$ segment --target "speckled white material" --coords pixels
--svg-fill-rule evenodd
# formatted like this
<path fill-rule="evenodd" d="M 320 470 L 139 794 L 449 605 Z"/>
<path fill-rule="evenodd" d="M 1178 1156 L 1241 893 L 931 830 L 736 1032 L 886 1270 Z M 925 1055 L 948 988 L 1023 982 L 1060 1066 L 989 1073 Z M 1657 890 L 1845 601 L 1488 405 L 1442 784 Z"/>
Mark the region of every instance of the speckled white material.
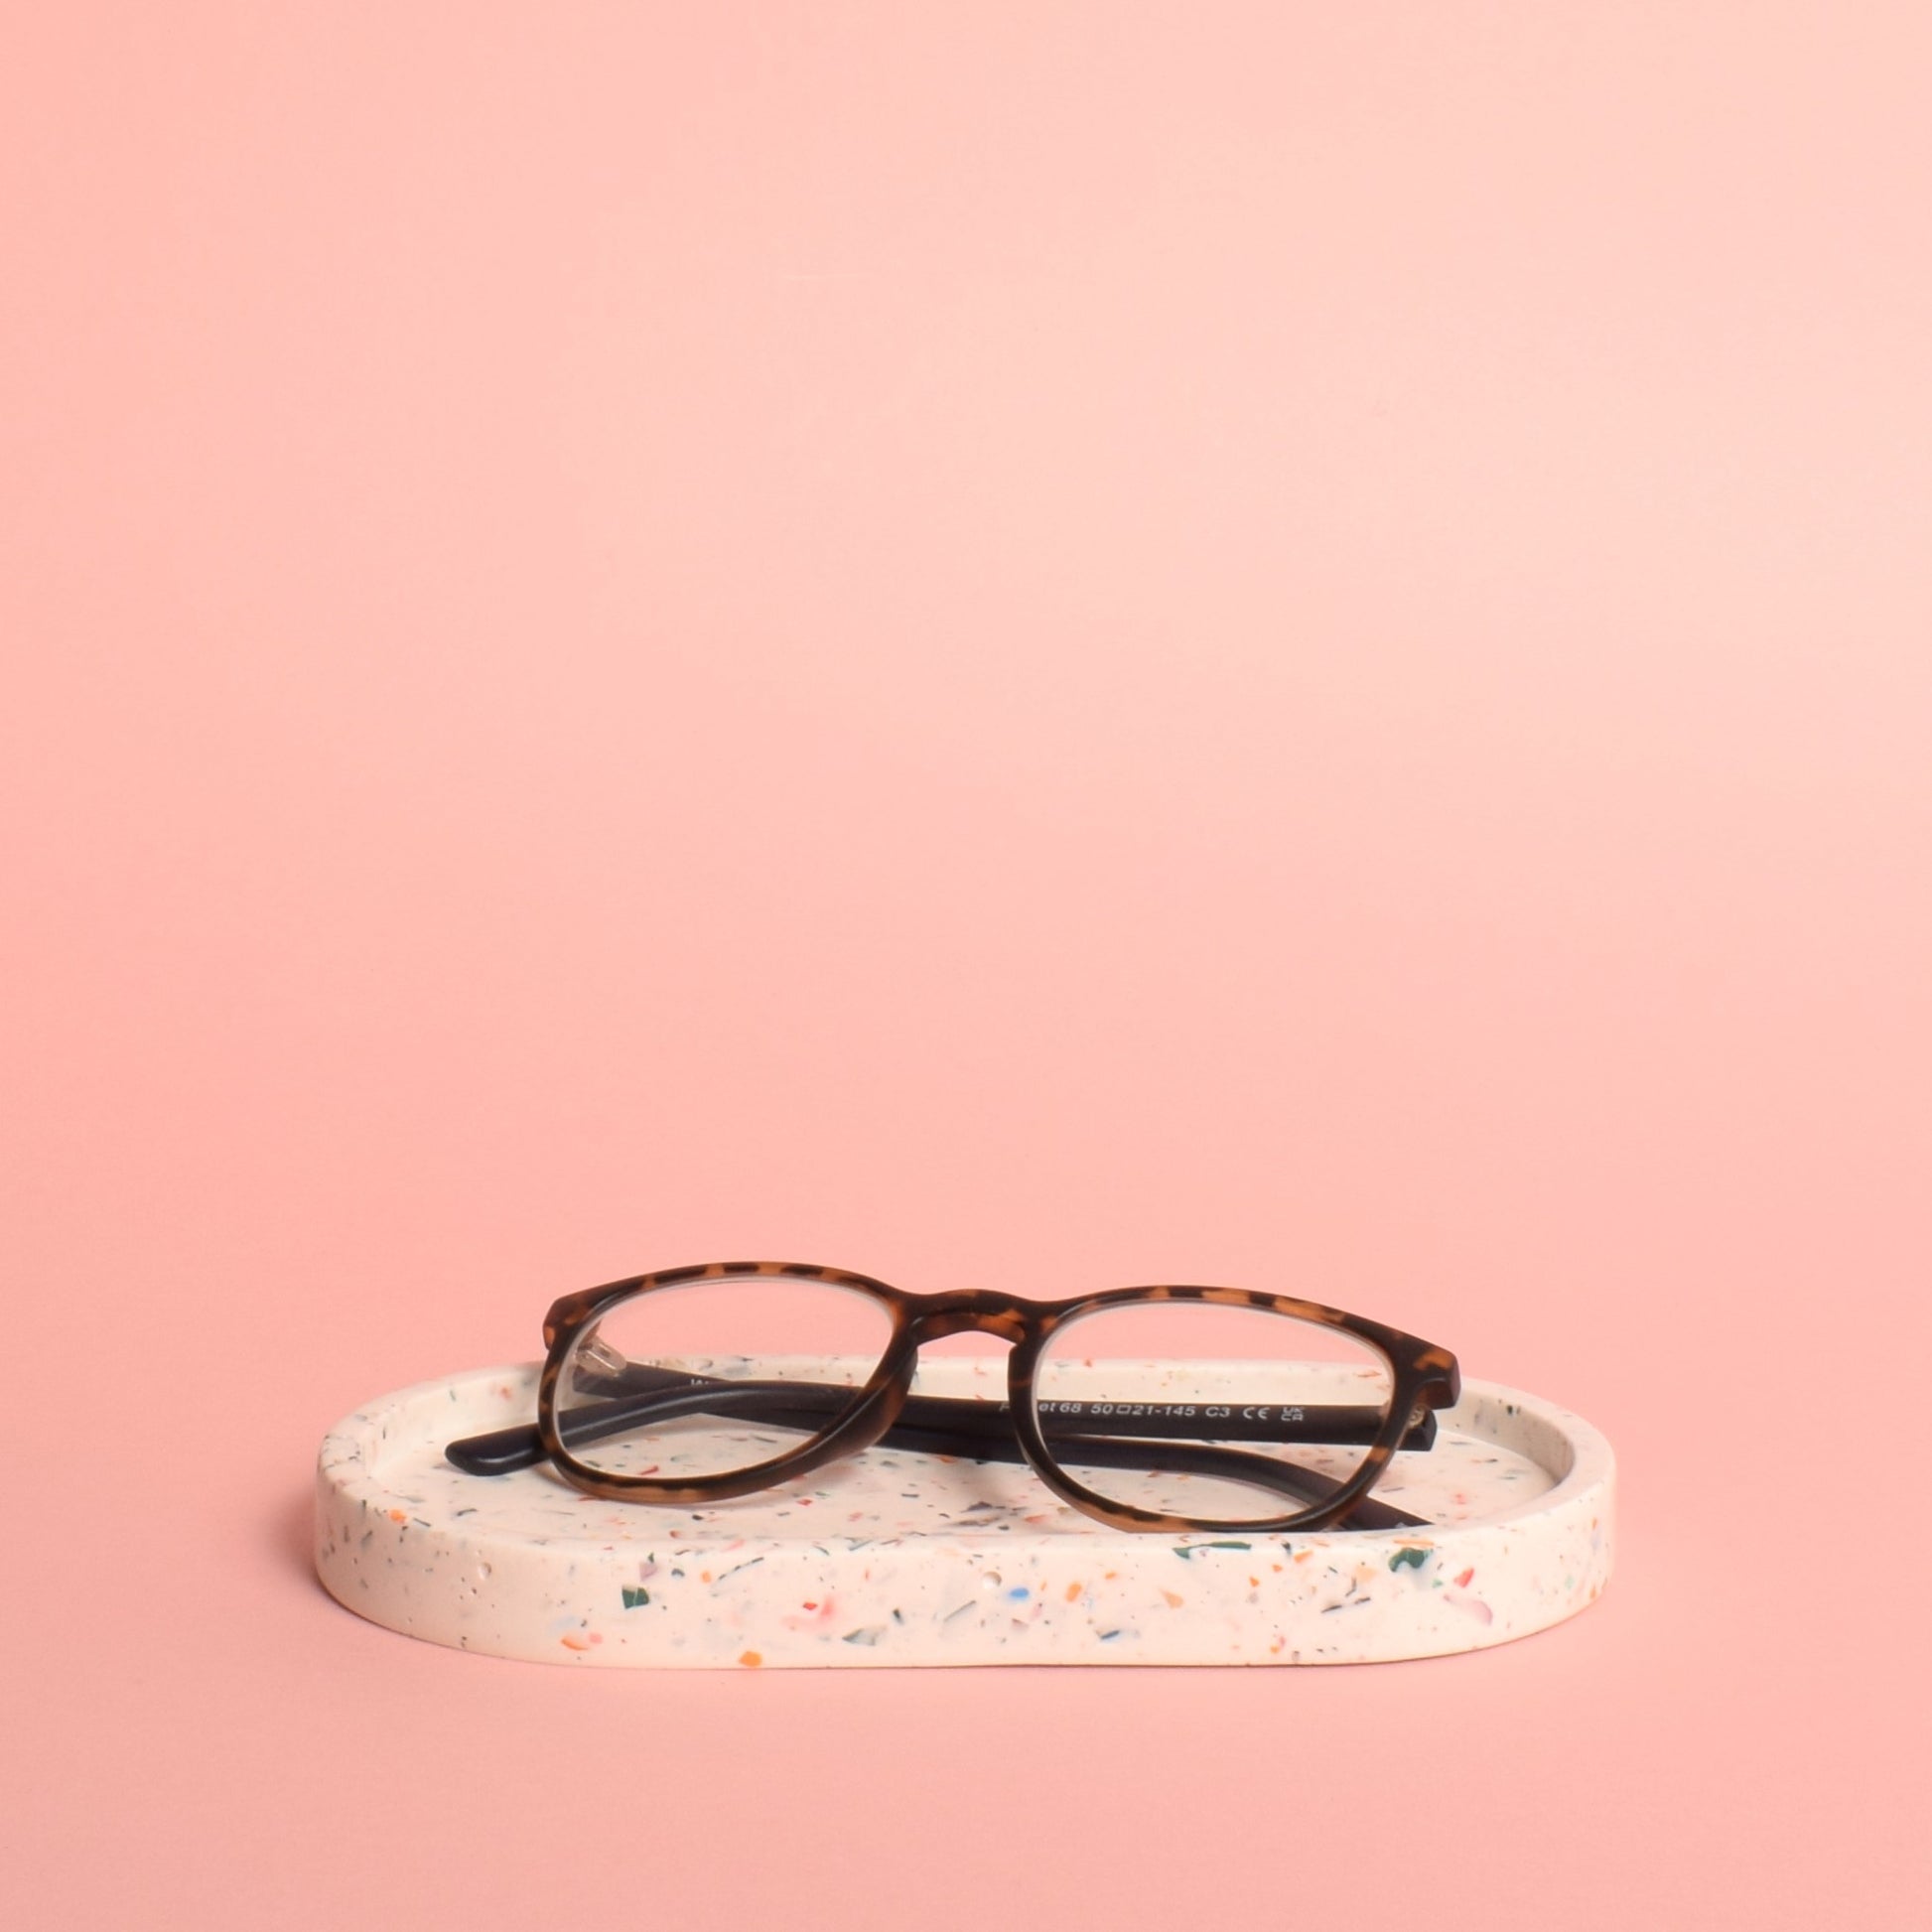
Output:
<path fill-rule="evenodd" d="M 702 1667 L 1019 1664 L 1238 1664 L 1362 1662 L 1447 1654 L 1508 1642 L 1571 1616 L 1598 1595 L 1611 1571 L 1614 1468 L 1609 1445 L 1582 1419 L 1512 1390 L 1471 1381 L 1432 1451 L 1400 1455 L 1376 1495 L 1430 1521 L 1428 1530 L 1178 1538 L 1115 1531 L 1062 1506 L 1027 1468 L 877 1449 L 765 1494 L 700 1509 L 616 1504 L 580 1495 L 543 1467 L 493 1479 L 467 1475 L 443 1460 L 445 1443 L 533 1418 L 537 1369 L 530 1365 L 453 1377 L 386 1396 L 345 1420 L 324 1441 L 317 1473 L 316 1562 L 323 1584 L 341 1603 L 380 1625 L 438 1643 L 499 1656 L 575 1665 Z M 918 1386 L 931 1394 L 1003 1395 L 1003 1362 L 983 1355 L 928 1360 Z"/>

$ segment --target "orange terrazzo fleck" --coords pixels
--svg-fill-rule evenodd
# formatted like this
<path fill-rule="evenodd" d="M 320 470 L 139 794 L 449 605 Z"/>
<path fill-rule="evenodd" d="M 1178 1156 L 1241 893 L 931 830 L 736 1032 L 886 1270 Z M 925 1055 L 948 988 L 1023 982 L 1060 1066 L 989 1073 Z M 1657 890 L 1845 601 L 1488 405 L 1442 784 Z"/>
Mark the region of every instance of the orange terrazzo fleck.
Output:
<path fill-rule="evenodd" d="M 1065 1590 L 1065 1599 L 1070 1602 L 1076 1600 L 1083 1587 L 1082 1584 L 1076 1582 L 1067 1584 Z"/>
<path fill-rule="evenodd" d="M 761 1666 L 763 1660 L 759 1652 L 748 1649 L 740 1654 L 738 1661 L 741 1666 L 755 1668 Z"/>

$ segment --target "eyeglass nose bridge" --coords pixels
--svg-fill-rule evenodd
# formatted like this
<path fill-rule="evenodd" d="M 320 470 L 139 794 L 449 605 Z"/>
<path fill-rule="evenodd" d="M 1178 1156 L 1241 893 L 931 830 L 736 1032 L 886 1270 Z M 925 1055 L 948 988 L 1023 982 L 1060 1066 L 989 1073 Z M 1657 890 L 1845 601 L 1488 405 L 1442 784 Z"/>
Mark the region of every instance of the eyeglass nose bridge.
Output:
<path fill-rule="evenodd" d="M 1026 1339 L 1034 1329 L 1028 1311 L 1011 1298 L 986 1291 L 964 1290 L 923 1298 L 912 1305 L 907 1325 L 909 1339 L 916 1345 L 964 1332 L 988 1333 L 1017 1345 Z"/>

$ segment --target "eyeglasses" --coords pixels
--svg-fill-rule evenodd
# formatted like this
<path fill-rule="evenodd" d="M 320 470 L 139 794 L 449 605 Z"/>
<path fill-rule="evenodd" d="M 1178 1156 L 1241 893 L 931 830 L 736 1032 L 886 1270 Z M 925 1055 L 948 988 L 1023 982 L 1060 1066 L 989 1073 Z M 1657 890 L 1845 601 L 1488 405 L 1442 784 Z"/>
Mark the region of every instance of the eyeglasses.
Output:
<path fill-rule="evenodd" d="M 1150 1286 L 1040 1303 L 975 1290 L 916 1296 L 847 1270 L 781 1262 L 731 1262 L 671 1269 L 618 1281 L 559 1300 L 547 1313 L 536 1423 L 451 1443 L 446 1457 L 470 1474 L 496 1475 L 548 1462 L 565 1481 L 600 1499 L 688 1506 L 719 1503 L 781 1484 L 872 1448 L 1029 1465 L 1064 1503 L 1115 1529 L 1168 1532 L 1420 1528 L 1424 1521 L 1369 1497 L 1396 1453 L 1433 1446 L 1437 1411 L 1457 1401 L 1460 1374 L 1451 1353 L 1382 1324 L 1302 1300 L 1219 1287 Z M 1009 1341 L 1005 1401 L 922 1392 L 921 1345 L 963 1332 Z"/>

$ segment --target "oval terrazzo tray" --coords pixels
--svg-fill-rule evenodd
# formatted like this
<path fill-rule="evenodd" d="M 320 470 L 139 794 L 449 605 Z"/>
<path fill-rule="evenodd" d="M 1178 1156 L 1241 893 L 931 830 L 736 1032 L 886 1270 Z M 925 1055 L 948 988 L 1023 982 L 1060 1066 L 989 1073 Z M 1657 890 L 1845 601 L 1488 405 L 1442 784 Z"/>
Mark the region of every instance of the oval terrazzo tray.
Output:
<path fill-rule="evenodd" d="M 1608 1443 L 1580 1418 L 1508 1388 L 1468 1381 L 1429 1452 L 1400 1454 L 1376 1495 L 1427 1521 L 1426 1529 L 1184 1538 L 1114 1531 L 1062 1506 L 1026 1468 L 878 1449 L 761 1495 L 698 1509 L 643 1506 L 587 1498 L 541 1467 L 491 1479 L 459 1472 L 442 1455 L 451 1440 L 531 1420 L 536 1410 L 535 1364 L 457 1376 L 394 1393 L 350 1415 L 325 1438 L 317 1473 L 316 1564 L 322 1583 L 343 1605 L 387 1628 L 448 1646 L 530 1661 L 623 1667 L 1351 1663 L 1443 1655 L 1505 1643 L 1560 1622 L 1596 1598 L 1611 1572 L 1614 1466 Z M 995 1356 L 933 1357 L 920 1382 L 933 1394 L 1004 1396 L 1004 1363 Z"/>

